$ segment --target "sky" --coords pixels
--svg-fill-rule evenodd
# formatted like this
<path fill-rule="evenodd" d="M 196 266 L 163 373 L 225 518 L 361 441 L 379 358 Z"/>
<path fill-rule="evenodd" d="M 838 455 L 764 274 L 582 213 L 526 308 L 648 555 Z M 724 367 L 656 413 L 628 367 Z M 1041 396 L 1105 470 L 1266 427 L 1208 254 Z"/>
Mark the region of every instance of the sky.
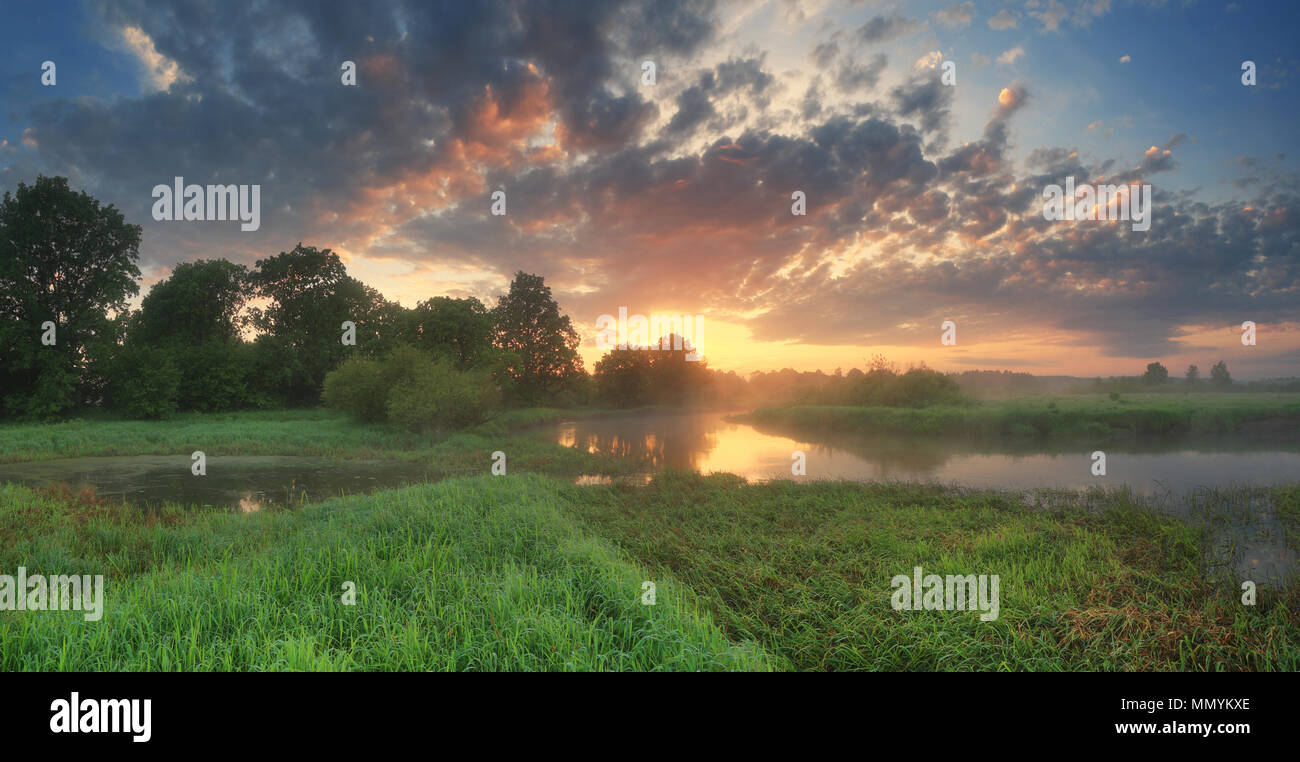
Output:
<path fill-rule="evenodd" d="M 541 274 L 579 331 L 588 370 L 598 358 L 597 319 L 620 312 L 700 316 L 695 342 L 712 368 L 740 371 L 864 367 L 873 354 L 948 371 L 1003 369 L 1050 375 L 1135 375 L 1157 359 L 1174 375 L 1224 359 L 1236 378 L 1300 376 L 1300 184 L 1297 170 L 1300 4 L 1289 2 L 1062 0 L 875 2 L 868 0 L 495 0 L 436 2 L 37 2 L 0 0 L 0 192 L 56 174 L 142 225 L 143 292 L 181 262 L 218 257 L 249 264 L 302 243 L 339 252 L 351 274 L 408 307 L 433 296 L 477 297 L 491 307 L 517 270 Z M 260 227 L 245 232 L 237 221 L 155 221 L 153 188 L 179 176 L 187 183 L 260 185 Z M 1045 219 L 1044 189 L 1073 183 L 1151 186 L 1150 229 L 1126 221 Z M 1258 326 L 1253 347 L 1240 341 L 1245 320 Z M 504 192 L 505 214 L 491 214 L 495 191 Z M 355 63 L 356 85 L 343 82 L 344 61 Z M 1254 62 L 1255 85 L 1242 84 L 1245 61 Z M 944 321 L 955 324 L 955 343 L 942 343 Z M 55 64 L 55 84 L 41 83 L 46 61 Z"/>

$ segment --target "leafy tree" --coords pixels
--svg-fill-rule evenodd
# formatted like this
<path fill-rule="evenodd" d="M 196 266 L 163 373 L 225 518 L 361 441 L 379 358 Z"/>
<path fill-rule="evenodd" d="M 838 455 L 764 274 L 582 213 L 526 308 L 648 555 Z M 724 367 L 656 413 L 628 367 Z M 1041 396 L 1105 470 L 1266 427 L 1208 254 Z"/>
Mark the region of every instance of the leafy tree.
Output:
<path fill-rule="evenodd" d="M 598 395 L 609 404 L 622 407 L 650 404 L 681 404 L 706 397 L 712 390 L 713 378 L 703 360 L 688 360 L 687 356 L 692 350 L 690 343 L 673 333 L 659 341 L 659 347 L 616 349 L 608 353 L 597 363 L 593 374 Z"/>
<path fill-rule="evenodd" d="M 89 373 L 88 348 L 103 343 L 115 332 L 111 314 L 124 311 L 127 299 L 138 291 L 140 226 L 128 224 L 113 205 L 103 206 L 88 194 L 71 190 L 66 178 L 39 176 L 33 185 L 19 184 L 15 193 L 6 192 L 0 204 L 0 323 L 9 355 L 0 367 L 1 405 L 6 413 L 45 418 L 63 413 L 95 395 L 101 379 Z M 41 345 L 42 325 L 48 320 L 56 326 L 56 345 Z"/>
<path fill-rule="evenodd" d="M 596 363 L 593 374 L 597 394 L 604 402 L 619 407 L 632 407 L 645 404 L 649 396 L 651 380 L 651 360 L 649 351 L 628 348 L 620 349 L 616 348 L 608 352 Z"/>
<path fill-rule="evenodd" d="M 1189 385 L 1195 385 L 1199 383 L 1199 368 L 1194 364 L 1190 364 L 1187 369 L 1185 376 L 1186 380 Z"/>
<path fill-rule="evenodd" d="M 1166 382 L 1168 378 L 1168 369 L 1159 362 L 1153 362 L 1148 364 L 1146 371 L 1142 377 L 1142 381 L 1147 384 L 1158 384 Z"/>
<path fill-rule="evenodd" d="M 1227 388 L 1231 386 L 1232 380 L 1225 362 L 1220 359 L 1211 369 L 1211 383 L 1217 387 L 1223 388 Z"/>
<path fill-rule="evenodd" d="M 240 312 L 248 299 L 247 267 L 218 259 L 177 264 L 169 278 L 154 285 L 143 300 L 132 338 L 149 344 L 178 343 L 195 346 L 217 341 L 237 341 L 245 322 Z"/>
<path fill-rule="evenodd" d="M 526 403 L 537 403 L 556 391 L 572 377 L 583 373 L 582 363 L 577 353 L 579 337 L 568 316 L 562 315 L 542 277 L 518 271 L 507 294 L 500 297 L 492 313 L 495 342 L 510 357 L 507 372 L 515 398 Z"/>
<path fill-rule="evenodd" d="M 680 404 L 706 397 L 711 387 L 712 378 L 703 359 L 692 360 L 688 359 L 694 348 L 689 341 L 673 333 L 660 339 L 659 347 L 650 348 L 652 377 L 652 401 L 657 403 Z"/>
<path fill-rule="evenodd" d="M 178 409 L 181 375 L 174 361 L 176 353 L 172 350 L 141 345 L 128 345 L 118 352 L 111 364 L 109 390 L 110 400 L 115 407 L 131 417 L 149 419 L 169 418 Z"/>
<path fill-rule="evenodd" d="M 458 369 L 464 370 L 486 361 L 493 343 L 493 320 L 486 307 L 476 298 L 457 299 L 448 297 L 435 297 L 421 302 L 403 316 L 403 339 L 410 344 L 432 354 L 441 354 L 453 360 Z"/>
<path fill-rule="evenodd" d="M 301 243 L 291 251 L 258 261 L 250 279 L 257 295 L 272 300 L 267 308 L 252 312 L 254 326 L 276 339 L 286 371 L 281 394 L 289 404 L 315 404 L 319 399 L 325 375 L 340 363 L 349 350 L 373 354 L 395 327 L 396 312 L 378 292 L 348 275 L 342 261 L 330 250 L 304 247 Z M 342 324 L 347 320 L 356 325 L 356 348 L 341 344 Z"/>

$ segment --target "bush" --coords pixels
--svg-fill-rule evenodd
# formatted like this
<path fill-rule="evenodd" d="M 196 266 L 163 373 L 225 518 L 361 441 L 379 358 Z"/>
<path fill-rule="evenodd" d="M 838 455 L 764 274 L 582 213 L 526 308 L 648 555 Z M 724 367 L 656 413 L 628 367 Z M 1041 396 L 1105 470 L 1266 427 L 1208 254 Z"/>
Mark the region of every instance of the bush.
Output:
<path fill-rule="evenodd" d="M 429 372 L 421 374 L 394 387 L 388 398 L 387 411 L 389 421 L 406 425 L 416 429 L 431 429 L 461 428 L 482 422 L 486 417 L 487 412 L 496 406 L 497 396 L 491 383 L 490 374 L 484 371 L 456 371 L 450 360 L 441 359 L 433 363 Z"/>
<path fill-rule="evenodd" d="M 222 341 L 215 341 L 193 347 L 189 347 L 175 351 L 175 361 L 182 377 L 178 402 L 180 409 L 207 412 L 232 410 L 248 406 L 251 402 L 248 390 L 247 379 L 252 361 L 252 347 Z"/>
<path fill-rule="evenodd" d="M 322 399 L 327 407 L 347 412 L 361 422 L 377 422 L 385 420 L 388 389 L 384 384 L 382 368 L 379 362 L 363 358 L 354 358 L 345 362 L 337 369 L 329 373 L 325 378 Z"/>
<path fill-rule="evenodd" d="M 362 422 L 395 422 L 418 429 L 459 428 L 481 422 L 489 411 L 498 405 L 499 395 L 490 370 L 457 371 L 451 358 L 434 358 L 413 347 L 401 346 L 381 361 L 358 358 L 351 359 L 326 376 L 323 397 L 326 406 L 347 412 Z"/>
<path fill-rule="evenodd" d="M 177 411 L 181 382 L 181 374 L 170 352 L 166 350 L 141 346 L 123 348 L 113 362 L 110 383 L 110 397 L 115 407 L 133 418 L 156 419 L 169 417 Z"/>
<path fill-rule="evenodd" d="M 59 362 L 59 357 L 52 352 L 38 358 L 36 367 L 40 369 L 40 373 L 30 394 L 24 397 L 17 396 L 7 404 L 17 409 L 25 419 L 45 421 L 57 419 L 75 408 L 79 400 L 77 375 Z"/>

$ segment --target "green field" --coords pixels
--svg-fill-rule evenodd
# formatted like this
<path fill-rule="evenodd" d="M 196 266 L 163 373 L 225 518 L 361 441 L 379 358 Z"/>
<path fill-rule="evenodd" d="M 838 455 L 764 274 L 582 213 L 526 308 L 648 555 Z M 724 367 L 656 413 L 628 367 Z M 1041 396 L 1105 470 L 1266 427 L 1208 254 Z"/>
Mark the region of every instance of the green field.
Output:
<path fill-rule="evenodd" d="M 152 513 L 69 492 L 0 485 L 0 574 L 104 574 L 106 606 L 103 621 L 85 622 L 80 612 L 0 612 L 0 669 L 13 670 L 452 670 L 1294 670 L 1300 668 L 1300 585 L 1260 589 L 1258 606 L 1240 604 L 1240 580 L 1208 560 L 1208 529 L 1170 518 L 1125 493 L 1093 493 L 1032 508 L 1018 495 L 927 486 L 825 482 L 748 484 L 729 475 L 660 474 L 651 485 L 574 486 L 571 475 L 619 467 L 584 452 L 506 432 L 505 422 L 438 441 L 308 412 L 183 417 L 171 423 L 95 422 L 0 427 L 0 441 L 11 461 L 74 454 L 183 452 L 201 445 L 247 453 L 432 458 L 449 478 L 435 483 L 244 515 L 174 506 Z M 889 580 L 916 567 L 935 574 L 999 574 L 1000 616 L 982 623 L 978 611 L 894 611 Z M 1289 547 L 1300 548 L 1300 487 L 1257 491 L 1284 523 Z M 509 477 L 486 475 L 491 449 L 513 452 Z M 641 603 L 643 581 L 657 585 L 655 606 Z M 341 603 L 346 580 L 356 583 L 356 606 Z M 519 421 L 551 415 L 520 412 Z"/>
<path fill-rule="evenodd" d="M 1300 430 L 1300 395 L 1281 393 L 1239 394 L 1192 393 L 1123 394 L 1116 400 L 1107 395 L 1069 395 L 914 408 L 797 405 L 761 408 L 735 419 L 748 423 L 810 432 L 829 431 L 976 437 L 1074 437 L 1103 441 L 1119 437 L 1185 435 L 1211 435 L 1239 432 L 1252 426 L 1271 431 Z"/>
<path fill-rule="evenodd" d="M 198 450 L 225 455 L 305 455 L 347 460 L 376 458 L 424 462 L 437 477 L 486 474 L 494 451 L 509 447 L 511 470 L 544 472 L 559 475 L 595 474 L 614 475 L 631 473 L 641 466 L 613 458 L 601 458 L 583 451 L 509 433 L 517 427 L 559 420 L 562 411 L 546 409 L 512 410 L 485 424 L 445 437 L 417 434 L 396 425 L 358 424 L 341 414 L 324 410 L 296 410 L 211 414 L 185 413 L 165 422 L 125 420 L 111 418 L 81 419 L 51 424 L 16 423 L 0 424 L 0 464 L 74 457 L 185 454 Z"/>

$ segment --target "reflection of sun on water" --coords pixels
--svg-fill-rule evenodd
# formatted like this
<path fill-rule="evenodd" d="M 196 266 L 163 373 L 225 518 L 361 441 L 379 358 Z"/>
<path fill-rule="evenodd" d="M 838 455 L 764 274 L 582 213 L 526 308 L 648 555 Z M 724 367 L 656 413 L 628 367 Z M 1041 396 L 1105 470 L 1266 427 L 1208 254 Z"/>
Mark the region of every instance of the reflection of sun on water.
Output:
<path fill-rule="evenodd" d="M 789 469 L 793 452 L 792 441 L 784 437 L 766 435 L 746 426 L 721 426 L 712 433 L 715 440 L 711 449 L 698 455 L 695 466 L 701 473 L 728 472 L 743 476 L 747 479 L 764 479 L 780 476 L 783 466 L 786 476 L 790 475 Z"/>

